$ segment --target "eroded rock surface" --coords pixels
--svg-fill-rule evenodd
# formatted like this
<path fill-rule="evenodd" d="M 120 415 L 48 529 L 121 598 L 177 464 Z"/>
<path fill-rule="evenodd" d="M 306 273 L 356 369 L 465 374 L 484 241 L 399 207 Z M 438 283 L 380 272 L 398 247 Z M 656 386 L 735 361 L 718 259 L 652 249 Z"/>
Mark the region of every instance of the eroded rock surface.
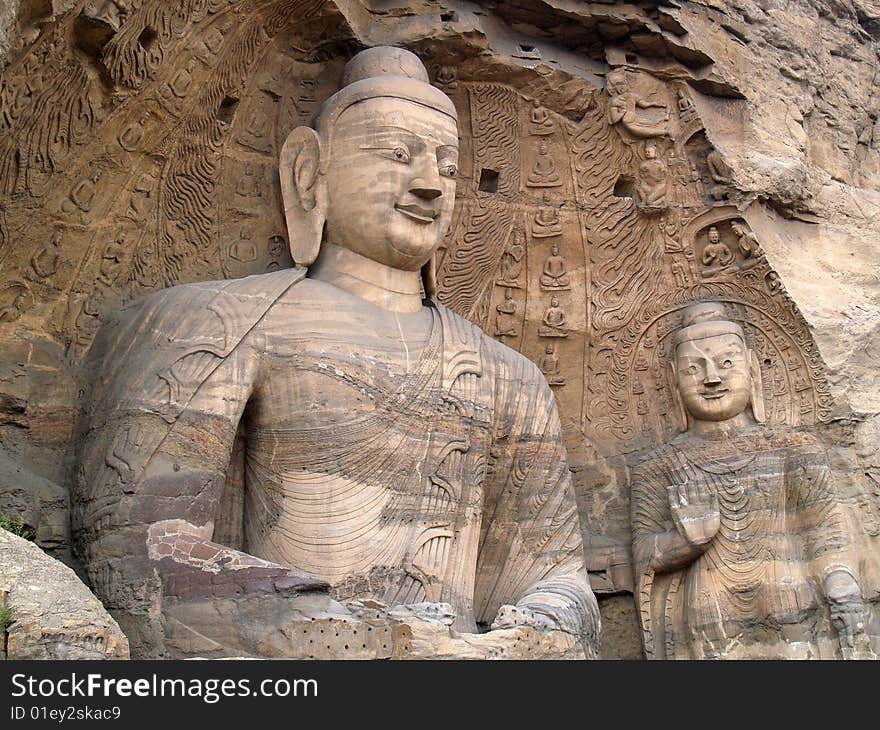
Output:
<path fill-rule="evenodd" d="M 27 476 L 0 505 L 40 523 L 40 543 L 62 555 L 68 545 L 65 503 L 54 494 L 68 489 L 73 414 L 80 408 L 75 374 L 101 322 L 119 305 L 171 284 L 246 276 L 291 266 L 275 163 L 288 130 L 307 122 L 339 84 L 342 63 L 361 47 L 392 43 L 416 51 L 459 112 L 461 145 L 456 210 L 437 264 L 439 300 L 537 363 L 557 396 L 594 590 L 608 599 L 617 626 L 635 626 L 622 607 L 633 587 L 630 535 L 630 470 L 639 452 L 668 441 L 677 431 L 664 342 L 686 304 L 708 298 L 725 301 L 759 356 L 770 425 L 808 430 L 826 446 L 847 529 L 861 555 L 857 576 L 867 600 L 880 598 L 880 491 L 878 485 L 880 274 L 876 258 L 880 178 L 880 90 L 877 71 L 880 5 L 869 0 L 775 2 L 744 0 L 628 4 L 525 0 L 509 2 L 221 2 L 171 4 L 20 0 L 0 10 L 0 64 L 4 31 L 11 41 L 0 88 L 0 361 L 0 434 L 10 473 Z M 37 499 L 23 484 L 40 484 Z"/>
<path fill-rule="evenodd" d="M 3 599 L 0 603 L 12 610 L 12 622 L 5 630 L 6 659 L 127 659 L 129 655 L 128 641 L 115 621 L 70 568 L 48 556 L 36 545 L 0 528 L 0 595 Z"/>

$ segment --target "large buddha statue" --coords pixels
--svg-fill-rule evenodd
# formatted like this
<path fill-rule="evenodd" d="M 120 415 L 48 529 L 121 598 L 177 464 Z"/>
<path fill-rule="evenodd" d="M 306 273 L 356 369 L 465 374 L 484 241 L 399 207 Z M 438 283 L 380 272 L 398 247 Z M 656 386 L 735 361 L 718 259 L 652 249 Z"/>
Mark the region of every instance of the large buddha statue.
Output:
<path fill-rule="evenodd" d="M 726 318 L 722 304 L 700 303 L 685 309 L 682 328 L 675 333 L 672 366 L 677 396 L 687 423 L 685 432 L 647 455 L 633 472 L 631 503 L 636 589 L 645 650 L 649 658 L 723 659 L 856 658 L 873 656 L 868 629 L 869 618 L 857 578 L 857 563 L 850 553 L 846 529 L 824 450 L 815 437 L 789 428 L 765 426 L 759 361 L 747 344 L 742 327 Z"/>
<path fill-rule="evenodd" d="M 279 169 L 294 268 L 235 280 L 181 285 L 135 301 L 108 318 L 91 349 L 86 371 L 95 375 L 81 439 L 74 509 L 75 544 L 96 592 L 119 619 L 137 656 L 162 656 L 169 628 L 219 650 L 256 655 L 285 655 L 284 641 L 296 641 L 294 597 L 313 596 L 312 608 L 334 601 L 362 607 L 432 605 L 458 635 L 494 637 L 495 645 L 523 640 L 513 629 L 526 626 L 533 636 L 563 633 L 588 643 L 595 640 L 599 617 L 585 570 L 581 533 L 553 394 L 536 366 L 434 300 L 433 256 L 451 222 L 459 144 L 455 108 L 444 93 L 430 85 L 420 59 L 402 49 L 374 48 L 359 53 L 346 66 L 341 90 L 325 102 L 313 128 L 294 128 L 283 146 Z"/>

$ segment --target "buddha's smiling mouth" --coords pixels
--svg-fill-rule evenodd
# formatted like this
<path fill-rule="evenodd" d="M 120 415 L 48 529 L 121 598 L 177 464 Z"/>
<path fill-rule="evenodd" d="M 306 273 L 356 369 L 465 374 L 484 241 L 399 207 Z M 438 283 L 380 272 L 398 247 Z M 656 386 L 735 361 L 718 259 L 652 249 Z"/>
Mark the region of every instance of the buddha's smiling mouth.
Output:
<path fill-rule="evenodd" d="M 715 399 L 719 399 L 726 395 L 729 391 L 727 388 L 722 390 L 701 393 L 701 396 L 705 399 L 713 400 Z"/>
<path fill-rule="evenodd" d="M 430 223 L 434 221 L 438 214 L 437 210 L 422 207 L 414 204 L 410 205 L 404 205 L 396 204 L 395 209 L 415 220 L 422 223 Z"/>

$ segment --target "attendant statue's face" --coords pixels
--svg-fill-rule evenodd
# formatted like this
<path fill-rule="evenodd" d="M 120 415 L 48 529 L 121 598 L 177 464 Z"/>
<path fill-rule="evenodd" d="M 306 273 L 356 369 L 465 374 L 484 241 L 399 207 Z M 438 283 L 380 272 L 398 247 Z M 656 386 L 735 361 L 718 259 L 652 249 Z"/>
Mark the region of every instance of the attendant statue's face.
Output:
<path fill-rule="evenodd" d="M 454 204 L 455 182 L 458 160 L 458 138 L 456 123 L 449 115 L 415 102 L 388 97 L 366 99 L 349 107 L 338 118 L 330 131 L 330 155 L 327 166 L 327 187 L 326 240 L 396 269 L 417 270 L 427 262 L 449 228 Z"/>
<path fill-rule="evenodd" d="M 740 337 L 733 333 L 717 334 L 701 337 L 698 326 L 692 337 L 678 345 L 676 352 L 675 368 L 677 385 L 684 407 L 694 419 L 704 421 L 724 421 L 739 415 L 748 407 L 751 395 L 751 377 L 749 351 Z"/>

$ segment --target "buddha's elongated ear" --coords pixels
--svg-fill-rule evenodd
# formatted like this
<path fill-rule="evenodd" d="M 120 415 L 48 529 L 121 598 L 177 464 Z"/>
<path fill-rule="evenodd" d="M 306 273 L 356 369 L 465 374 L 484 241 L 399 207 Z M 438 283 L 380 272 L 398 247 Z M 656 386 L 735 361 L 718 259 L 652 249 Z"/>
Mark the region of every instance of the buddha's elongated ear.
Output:
<path fill-rule="evenodd" d="M 679 391 L 677 381 L 677 373 L 674 360 L 669 361 L 668 376 L 668 385 L 671 390 L 673 408 L 679 420 L 679 430 L 683 432 L 687 431 L 689 426 L 688 416 Z"/>
<path fill-rule="evenodd" d="M 757 423 L 765 423 L 766 419 L 763 389 L 763 380 L 759 360 L 756 351 L 749 349 L 749 363 L 751 387 L 750 399 L 753 415 Z"/>
<path fill-rule="evenodd" d="M 297 265 L 308 266 L 316 260 L 320 247 L 327 210 L 327 198 L 326 183 L 321 170 L 321 145 L 319 136 L 312 128 L 300 126 L 293 130 L 288 136 L 281 151 L 279 168 L 283 202 L 292 258 Z"/>

